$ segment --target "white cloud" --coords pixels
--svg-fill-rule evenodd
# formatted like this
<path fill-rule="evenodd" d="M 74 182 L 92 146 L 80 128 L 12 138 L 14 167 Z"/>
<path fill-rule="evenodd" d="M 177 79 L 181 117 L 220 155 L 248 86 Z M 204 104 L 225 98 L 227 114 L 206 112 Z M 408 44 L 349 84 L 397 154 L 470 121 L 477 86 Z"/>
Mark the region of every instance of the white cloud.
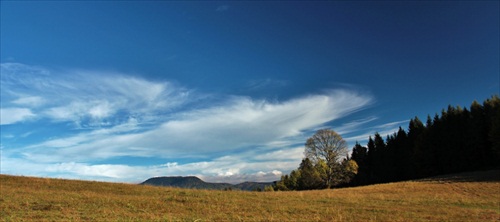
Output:
<path fill-rule="evenodd" d="M 133 166 L 121 164 L 93 164 L 77 162 L 41 163 L 35 161 L 18 158 L 13 158 L 3 155 L 1 158 L 1 173 L 6 174 L 12 174 L 17 175 L 20 171 L 22 175 L 33 176 L 45 176 L 77 179 L 109 181 L 139 183 L 151 177 L 162 176 L 171 176 L 186 175 L 196 176 L 208 182 L 218 182 L 239 183 L 247 181 L 266 182 L 274 181 L 279 179 L 283 171 L 288 171 L 298 166 L 299 160 L 286 162 L 279 164 L 275 161 L 257 163 L 237 157 L 229 158 L 219 158 L 211 161 L 197 162 L 182 164 L 173 163 L 145 166 Z"/>
<path fill-rule="evenodd" d="M 369 98 L 343 91 L 333 91 L 326 95 L 315 95 L 291 100 L 280 103 L 270 103 L 266 101 L 256 101 L 246 98 L 236 98 L 224 105 L 178 113 L 169 120 L 150 130 L 117 134 L 109 131 L 94 131 L 83 133 L 73 136 L 49 140 L 32 146 L 29 154 L 30 158 L 43 159 L 47 158 L 56 161 L 70 160 L 75 161 L 88 161 L 94 159 L 104 159 L 119 156 L 132 156 L 159 157 L 168 158 L 174 156 L 179 158 L 196 157 L 210 157 L 214 153 L 247 149 L 251 147 L 267 147 L 271 144 L 282 143 L 286 141 L 305 141 L 301 132 L 317 127 L 362 108 L 370 102 Z"/>
<path fill-rule="evenodd" d="M 405 120 L 403 121 L 396 121 L 377 125 L 368 127 L 365 131 L 360 130 L 356 131 L 358 134 L 350 136 L 344 139 L 351 144 L 352 144 L 356 141 L 360 142 L 361 145 L 365 145 L 371 135 L 373 139 L 374 134 L 378 132 L 384 140 L 388 135 L 391 135 L 398 131 L 400 126 L 405 125 L 409 122 L 409 120 Z M 360 135 L 359 133 L 360 131 L 361 133 Z"/>
<path fill-rule="evenodd" d="M 247 86 L 246 86 L 248 90 L 252 90 L 252 91 L 256 90 L 260 90 L 264 88 L 279 87 L 283 87 L 289 85 L 289 81 L 281 80 L 275 80 L 268 78 L 264 79 L 262 79 L 252 80 L 248 81 Z"/>
<path fill-rule="evenodd" d="M 119 111 L 120 111 L 120 107 L 116 107 L 115 104 L 110 104 L 110 101 L 106 100 L 95 100 L 91 101 L 75 101 L 70 103 L 55 107 L 48 108 L 42 113 L 45 116 L 57 121 L 71 121 L 80 126 L 82 122 L 84 122 L 87 117 L 90 125 L 106 125 L 104 120 Z"/>
<path fill-rule="evenodd" d="M 360 127 L 377 119 L 377 118 L 373 116 L 371 117 L 353 121 L 346 123 L 335 129 L 335 131 L 341 135 L 347 134 L 352 132 L 354 131 L 358 131 Z"/>
<path fill-rule="evenodd" d="M 232 155 L 219 157 L 207 161 L 195 162 L 180 164 L 176 162 L 156 165 L 144 166 L 132 166 L 121 164 L 91 164 L 83 162 L 68 161 L 45 162 L 37 158 L 9 158 L 13 152 L 6 152 L 2 157 L 2 173 L 22 172 L 26 175 L 50 175 L 54 177 L 77 178 L 82 179 L 112 181 L 117 181 L 140 182 L 150 177 L 161 176 L 165 176 L 190 175 L 197 176 L 209 182 L 219 182 L 240 183 L 246 181 L 250 181 L 267 182 L 279 179 L 282 173 L 288 173 L 293 169 L 297 168 L 300 161 L 303 157 L 303 146 L 290 149 L 285 148 L 269 152 L 265 150 L 250 150 Z"/>
<path fill-rule="evenodd" d="M 0 108 L 0 124 L 2 125 L 6 125 L 15 123 L 27 120 L 36 116 L 30 109 L 24 108 Z"/>
<path fill-rule="evenodd" d="M 19 105 L 20 105 L 31 107 L 37 107 L 42 105 L 46 102 L 45 99 L 39 96 L 27 96 L 25 97 L 21 97 L 16 100 L 15 99 L 12 103 Z"/>
<path fill-rule="evenodd" d="M 405 120 L 401 121 L 396 121 L 383 124 L 382 124 L 376 127 L 378 128 L 387 129 L 391 129 L 393 128 L 398 129 L 401 125 L 405 124 L 406 126 L 409 122 L 409 120 Z"/>
<path fill-rule="evenodd" d="M 353 90 L 338 89 L 282 101 L 257 100 L 248 97 L 230 96 L 213 103 L 214 99 L 165 81 L 154 82 L 118 73 L 107 72 L 71 71 L 55 71 L 18 64 L 2 64 L 2 104 L 15 105 L 20 108 L 2 108 L 2 123 L 15 123 L 36 117 L 34 124 L 42 118 L 49 128 L 74 122 L 70 131 L 19 147 L 4 146 L 2 158 L 2 170 L 8 173 L 26 170 L 27 174 L 57 176 L 72 178 L 138 182 L 152 176 L 176 175 L 196 175 L 210 181 L 242 182 L 246 180 L 267 181 L 278 179 L 280 175 L 298 167 L 303 154 L 303 143 L 311 130 L 327 126 L 330 122 L 365 108 L 373 101 L 371 97 Z M 183 159 L 186 163 L 175 163 L 145 166 L 131 166 L 122 164 L 92 164 L 97 161 L 104 163 L 109 159 L 119 157 L 151 157 L 169 159 Z M 343 126 L 342 130 L 350 132 L 374 118 L 368 118 Z M 207 161 L 188 161 L 193 157 L 201 158 Z M 201 105 L 189 106 L 195 101 L 204 101 Z M 4 113 L 12 113 L 4 118 Z M 17 169 L 16 162 L 21 164 Z"/>
<path fill-rule="evenodd" d="M 301 146 L 300 147 L 294 148 L 281 149 L 273 151 L 267 152 L 260 154 L 258 154 L 252 158 L 255 160 L 258 160 L 263 161 L 261 160 L 270 161 L 291 160 L 299 160 L 303 158 L 304 156 L 304 148 L 305 147 Z"/>
<path fill-rule="evenodd" d="M 56 163 L 39 163 L 34 161 L 18 158 L 11 158 L 3 156 L 1 158 L 1 173 L 4 174 L 48 177 L 91 180 L 97 180 L 115 182 L 129 182 L 136 183 L 141 182 L 147 178 L 159 175 L 164 167 L 160 166 L 138 166 L 131 166 L 120 164 L 98 164 L 94 165 L 85 163 L 68 162 Z"/>
<path fill-rule="evenodd" d="M 92 125 L 103 125 L 110 121 L 116 121 L 115 114 L 119 112 L 123 115 L 146 117 L 171 110 L 185 103 L 190 97 L 190 91 L 169 82 L 154 82 L 113 72 L 72 70 L 55 71 L 19 64 L 6 63 L 1 65 L 2 104 L 10 103 L 30 107 L 35 114 L 56 121 L 63 121 L 74 122 L 77 126 L 81 127 L 87 124 Z"/>
<path fill-rule="evenodd" d="M 328 122 L 363 108 L 370 102 L 370 98 L 345 91 L 333 91 L 328 94 L 322 95 L 314 95 L 291 100 L 280 103 L 270 103 L 266 101 L 256 101 L 245 98 L 239 98 L 223 106 L 213 107 L 202 110 L 197 110 L 186 113 L 175 120 L 167 122 L 161 126 L 160 130 L 151 134 L 159 134 L 168 135 L 169 141 L 164 141 L 174 147 L 185 147 L 185 145 L 195 147 L 203 147 L 208 151 L 212 149 L 220 150 L 251 145 L 262 145 L 292 137 L 300 136 L 303 131 L 323 125 Z"/>

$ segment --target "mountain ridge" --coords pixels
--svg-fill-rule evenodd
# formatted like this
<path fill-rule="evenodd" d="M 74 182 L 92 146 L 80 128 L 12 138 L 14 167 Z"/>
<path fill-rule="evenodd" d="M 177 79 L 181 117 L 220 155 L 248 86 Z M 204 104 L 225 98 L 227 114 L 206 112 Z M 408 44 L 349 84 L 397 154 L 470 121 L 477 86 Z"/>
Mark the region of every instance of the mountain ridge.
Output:
<path fill-rule="evenodd" d="M 152 177 L 139 184 L 142 185 L 163 186 L 183 188 L 194 189 L 222 190 L 241 190 L 248 191 L 263 190 L 267 186 L 273 185 L 276 182 L 252 182 L 248 181 L 237 184 L 221 183 L 216 183 L 206 182 L 195 176 L 162 176 L 158 177 Z"/>

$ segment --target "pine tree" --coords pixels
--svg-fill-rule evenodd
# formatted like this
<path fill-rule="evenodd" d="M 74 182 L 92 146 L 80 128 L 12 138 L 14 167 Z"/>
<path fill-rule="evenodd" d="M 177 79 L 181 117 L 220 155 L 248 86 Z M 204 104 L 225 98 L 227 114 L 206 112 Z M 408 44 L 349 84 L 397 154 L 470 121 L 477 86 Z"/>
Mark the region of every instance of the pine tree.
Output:
<path fill-rule="evenodd" d="M 356 178 L 356 183 L 366 172 L 369 183 L 421 178 L 446 173 L 454 173 L 463 171 L 480 169 L 486 167 L 500 166 L 500 98 L 496 95 L 480 104 L 475 100 L 469 109 L 450 105 L 441 111 L 441 115 L 435 114 L 434 118 L 427 116 L 426 126 L 416 117 L 410 120 L 407 134 L 401 127 L 396 134 L 388 135 L 385 142 L 378 133 L 369 137 L 366 158 L 363 158 L 363 148 L 357 143 L 353 149 L 353 159 L 360 162 L 359 173 Z"/>
<path fill-rule="evenodd" d="M 374 143 L 376 152 L 374 154 L 373 168 L 374 172 L 374 180 L 378 182 L 383 180 L 383 177 L 385 177 L 384 170 L 386 170 L 385 159 L 384 159 L 386 151 L 385 149 L 386 147 L 384 140 L 378 132 L 374 134 Z"/>
<path fill-rule="evenodd" d="M 375 164 L 375 156 L 377 155 L 377 151 L 375 145 L 375 144 L 371 136 L 369 136 L 369 139 L 367 145 L 368 150 L 367 154 L 367 164 L 366 164 L 368 167 L 367 171 L 368 175 L 368 180 L 371 182 L 369 183 L 374 183 L 375 181 L 375 170 L 374 172 Z"/>
<path fill-rule="evenodd" d="M 351 159 L 357 163 L 358 167 L 358 172 L 354 178 L 353 179 L 353 184 L 358 185 L 366 184 L 369 182 L 368 179 L 369 172 L 368 171 L 368 150 L 367 148 L 362 146 L 356 141 L 356 145 L 352 148 L 352 152 Z"/>

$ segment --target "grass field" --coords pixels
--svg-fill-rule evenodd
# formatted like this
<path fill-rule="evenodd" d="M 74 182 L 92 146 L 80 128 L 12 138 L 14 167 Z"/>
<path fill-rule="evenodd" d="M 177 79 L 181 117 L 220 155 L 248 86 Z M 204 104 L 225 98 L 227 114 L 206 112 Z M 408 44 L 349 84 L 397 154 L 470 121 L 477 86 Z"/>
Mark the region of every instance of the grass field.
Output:
<path fill-rule="evenodd" d="M 488 171 L 489 179 L 474 181 L 474 177 L 464 180 L 459 177 L 439 178 L 417 181 L 384 184 L 352 188 L 314 191 L 290 192 L 258 192 L 194 190 L 109 183 L 9 176 L 0 174 L 0 212 L 2 221 L 500 221 L 500 171 Z"/>

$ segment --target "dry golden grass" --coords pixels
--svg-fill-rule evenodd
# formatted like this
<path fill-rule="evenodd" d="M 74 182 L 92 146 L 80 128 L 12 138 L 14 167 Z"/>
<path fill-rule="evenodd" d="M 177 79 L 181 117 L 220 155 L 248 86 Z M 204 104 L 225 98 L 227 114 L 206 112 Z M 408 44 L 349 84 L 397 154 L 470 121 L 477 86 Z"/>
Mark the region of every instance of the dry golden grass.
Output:
<path fill-rule="evenodd" d="M 0 174 L 0 212 L 2 221 L 500 221 L 500 181 L 480 182 L 419 181 L 385 184 L 361 187 L 330 190 L 294 192 L 261 192 L 190 190 L 184 189 L 95 182 L 8 176 Z"/>

